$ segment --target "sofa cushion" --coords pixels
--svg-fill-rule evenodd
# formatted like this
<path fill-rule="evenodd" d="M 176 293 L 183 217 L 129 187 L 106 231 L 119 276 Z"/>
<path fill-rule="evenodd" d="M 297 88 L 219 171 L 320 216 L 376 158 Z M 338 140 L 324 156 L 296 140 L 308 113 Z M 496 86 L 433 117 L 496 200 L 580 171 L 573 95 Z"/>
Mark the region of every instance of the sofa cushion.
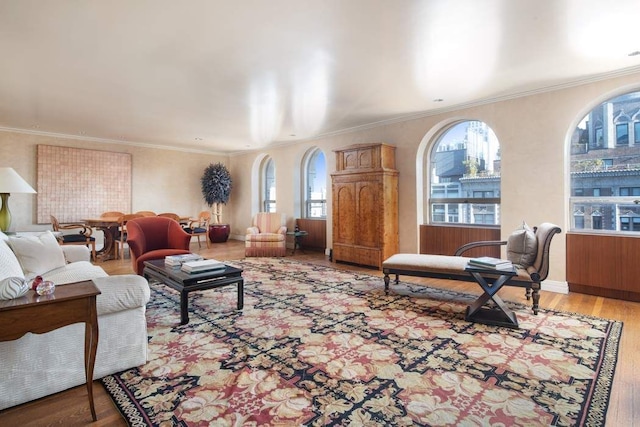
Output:
<path fill-rule="evenodd" d="M 100 277 L 106 277 L 107 274 L 101 267 L 94 265 L 87 261 L 79 261 L 65 265 L 42 274 L 43 279 L 51 281 L 57 285 L 61 285 L 80 281 L 91 280 Z"/>
<path fill-rule="evenodd" d="M 524 222 L 523 222 L 522 226 L 511 234 L 508 239 L 506 248 L 507 252 L 507 259 L 520 268 L 526 268 L 532 265 L 536 258 L 538 248 L 536 236 L 532 229 Z"/>
<path fill-rule="evenodd" d="M 24 274 L 21 266 L 19 262 L 14 253 L 7 243 L 7 242 L 0 238 L 0 280 L 4 279 L 8 277 L 17 277 L 24 278 Z"/>
<path fill-rule="evenodd" d="M 14 236 L 10 236 L 9 243 L 19 261 L 26 278 L 30 279 L 54 269 L 64 266 L 66 263 L 63 252 L 57 240 L 51 231 L 47 231 L 36 235 Z"/>

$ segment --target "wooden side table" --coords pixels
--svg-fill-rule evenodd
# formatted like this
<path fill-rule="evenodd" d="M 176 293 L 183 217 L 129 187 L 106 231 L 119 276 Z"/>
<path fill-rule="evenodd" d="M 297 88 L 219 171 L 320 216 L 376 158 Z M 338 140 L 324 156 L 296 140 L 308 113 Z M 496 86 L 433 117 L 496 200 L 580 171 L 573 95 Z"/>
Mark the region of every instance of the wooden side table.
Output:
<path fill-rule="evenodd" d="M 16 340 L 29 332 L 39 334 L 48 332 L 71 324 L 85 322 L 85 337 L 84 352 L 86 384 L 93 421 L 97 421 L 93 396 L 93 373 L 98 340 L 98 327 L 96 303 L 96 296 L 101 293 L 92 281 L 85 281 L 55 287 L 54 294 L 47 296 L 41 296 L 31 289 L 25 296 L 12 300 L 0 301 L 0 341 Z"/>

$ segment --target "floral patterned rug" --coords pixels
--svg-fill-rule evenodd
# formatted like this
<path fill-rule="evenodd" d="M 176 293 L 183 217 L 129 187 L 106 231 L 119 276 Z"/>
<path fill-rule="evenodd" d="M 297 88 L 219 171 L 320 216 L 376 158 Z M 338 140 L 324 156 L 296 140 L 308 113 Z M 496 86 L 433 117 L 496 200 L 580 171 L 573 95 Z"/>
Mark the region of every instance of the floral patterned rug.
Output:
<path fill-rule="evenodd" d="M 385 296 L 382 278 L 277 258 L 249 258 L 229 263 L 244 268 L 245 304 L 242 312 L 236 311 L 236 286 L 190 293 L 190 324 L 179 326 L 179 294 L 161 284 L 151 283 L 152 297 L 147 310 L 150 358 L 146 365 L 103 378 L 103 383 L 129 424 L 135 426 L 225 426 L 360 425 L 364 426 L 417 425 L 526 425 L 603 426 L 605 419 L 616 363 L 622 323 L 598 318 L 541 309 L 537 317 L 523 304 L 507 303 L 517 313 L 520 330 L 465 322 L 465 307 L 477 297 L 403 282 Z"/>

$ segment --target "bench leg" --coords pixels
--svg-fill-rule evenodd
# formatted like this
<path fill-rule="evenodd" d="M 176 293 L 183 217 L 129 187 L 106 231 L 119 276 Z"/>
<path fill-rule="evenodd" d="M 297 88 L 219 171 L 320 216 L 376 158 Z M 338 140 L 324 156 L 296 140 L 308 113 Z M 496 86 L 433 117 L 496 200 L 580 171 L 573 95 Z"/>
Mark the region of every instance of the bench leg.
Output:
<path fill-rule="evenodd" d="M 527 301 L 531 299 L 531 287 L 527 287 L 526 289 L 525 287 L 525 297 Z"/>
<path fill-rule="evenodd" d="M 388 273 L 385 273 L 384 276 L 385 290 L 385 294 L 388 294 L 390 281 L 390 278 Z"/>
<path fill-rule="evenodd" d="M 533 304 L 532 309 L 534 314 L 536 315 L 538 314 L 540 295 L 539 291 L 541 286 L 540 283 L 533 283 L 532 286 L 532 292 Z"/>

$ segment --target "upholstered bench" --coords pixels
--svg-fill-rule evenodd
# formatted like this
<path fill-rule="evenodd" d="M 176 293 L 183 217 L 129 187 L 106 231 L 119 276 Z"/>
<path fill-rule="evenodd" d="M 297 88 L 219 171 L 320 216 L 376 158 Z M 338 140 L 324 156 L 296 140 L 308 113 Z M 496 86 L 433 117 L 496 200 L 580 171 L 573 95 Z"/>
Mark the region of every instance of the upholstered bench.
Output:
<path fill-rule="evenodd" d="M 527 300 L 533 298 L 532 310 L 537 315 L 539 307 L 539 294 L 541 282 L 546 279 L 549 271 L 549 250 L 552 237 L 562 229 L 550 223 L 543 223 L 530 233 L 514 233 L 518 238 L 518 242 L 510 237 L 509 241 L 486 241 L 469 243 L 459 248 L 453 256 L 441 255 L 417 254 L 400 253 L 387 258 L 382 264 L 385 286 L 385 292 L 389 292 L 390 278 L 391 273 L 395 275 L 395 283 L 399 282 L 399 275 L 466 281 L 474 282 L 475 280 L 465 269 L 470 258 L 461 255 L 470 249 L 485 246 L 506 245 L 510 243 L 512 247 L 508 248 L 508 253 L 520 256 L 527 256 L 531 260 L 525 268 L 518 262 L 514 263 L 517 274 L 505 283 L 506 286 L 524 287 Z M 529 241 L 525 241 L 520 238 L 520 234 L 527 234 Z M 529 254 L 525 254 L 530 249 L 534 251 Z"/>

